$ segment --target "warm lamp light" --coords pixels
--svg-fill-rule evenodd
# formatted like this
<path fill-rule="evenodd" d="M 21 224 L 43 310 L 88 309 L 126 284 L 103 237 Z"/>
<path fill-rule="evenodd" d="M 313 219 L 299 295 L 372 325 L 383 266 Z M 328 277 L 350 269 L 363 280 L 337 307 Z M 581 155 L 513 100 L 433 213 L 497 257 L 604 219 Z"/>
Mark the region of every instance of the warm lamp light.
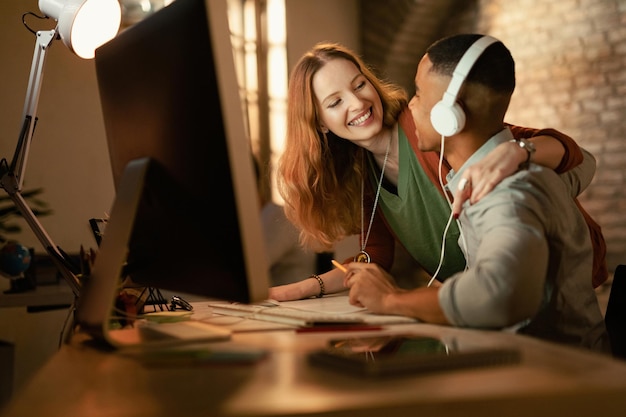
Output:
<path fill-rule="evenodd" d="M 39 0 L 39 9 L 47 16 L 58 21 L 58 34 L 68 48 L 81 58 L 90 59 L 94 57 L 95 49 L 114 37 L 118 32 L 121 21 L 121 8 L 118 0 Z"/>
<path fill-rule="evenodd" d="M 118 32 L 121 20 L 121 8 L 118 0 L 39 0 L 39 9 L 48 17 L 57 20 L 57 27 L 52 30 L 34 32 L 24 23 L 27 29 L 36 34 L 35 48 L 24 109 L 22 127 L 13 159 L 10 163 L 4 158 L 0 162 L 0 186 L 7 192 L 38 239 L 51 257 L 77 297 L 80 289 L 79 273 L 68 259 L 66 254 L 53 242 L 21 194 L 26 163 L 37 119 L 36 114 L 46 53 L 53 41 L 60 38 L 71 51 L 83 58 L 94 58 L 95 49 L 114 37 Z"/>

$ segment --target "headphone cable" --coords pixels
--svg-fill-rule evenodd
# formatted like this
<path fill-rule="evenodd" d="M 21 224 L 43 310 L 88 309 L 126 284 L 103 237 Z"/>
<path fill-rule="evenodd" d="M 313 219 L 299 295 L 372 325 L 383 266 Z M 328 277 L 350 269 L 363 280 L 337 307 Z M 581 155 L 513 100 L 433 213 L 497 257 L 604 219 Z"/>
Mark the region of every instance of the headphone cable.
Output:
<path fill-rule="evenodd" d="M 447 234 L 453 218 L 452 210 L 451 212 L 444 230 L 442 238 L 442 242 L 440 252 L 440 258 L 438 266 L 432 277 L 428 282 L 427 287 L 430 287 L 439 273 L 445 257 L 445 243 Z M 450 208 L 452 208 L 452 203 L 443 183 L 442 174 L 442 169 L 444 150 L 445 136 L 441 135 L 441 143 L 438 167 L 438 179 L 441 188 Z M 464 235 L 462 231 L 461 224 L 457 218 L 456 221 L 458 228 L 465 255 L 467 252 L 467 247 Z M 465 271 L 468 267 L 466 260 Z"/>

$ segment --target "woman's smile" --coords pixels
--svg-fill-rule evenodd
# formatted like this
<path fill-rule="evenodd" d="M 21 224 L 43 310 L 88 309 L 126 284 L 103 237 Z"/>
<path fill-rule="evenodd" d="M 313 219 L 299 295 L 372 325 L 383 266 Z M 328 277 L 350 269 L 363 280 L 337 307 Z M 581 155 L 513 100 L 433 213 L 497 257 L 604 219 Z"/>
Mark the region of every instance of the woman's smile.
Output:
<path fill-rule="evenodd" d="M 358 126 L 363 124 L 370 118 L 372 114 L 371 107 L 370 107 L 365 114 L 363 114 L 357 118 L 353 120 L 348 123 L 349 126 Z"/>

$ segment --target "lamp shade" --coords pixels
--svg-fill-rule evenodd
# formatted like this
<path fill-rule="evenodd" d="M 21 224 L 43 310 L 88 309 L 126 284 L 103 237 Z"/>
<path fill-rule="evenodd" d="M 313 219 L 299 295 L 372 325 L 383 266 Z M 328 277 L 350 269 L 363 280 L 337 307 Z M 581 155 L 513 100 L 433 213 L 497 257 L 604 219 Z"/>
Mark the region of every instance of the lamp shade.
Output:
<path fill-rule="evenodd" d="M 95 49 L 115 37 L 119 29 L 121 21 L 121 7 L 118 0 L 39 0 L 39 9 L 47 16 L 54 19 L 58 22 L 58 31 L 62 40 L 69 49 L 81 58 L 90 59 L 95 56 Z"/>

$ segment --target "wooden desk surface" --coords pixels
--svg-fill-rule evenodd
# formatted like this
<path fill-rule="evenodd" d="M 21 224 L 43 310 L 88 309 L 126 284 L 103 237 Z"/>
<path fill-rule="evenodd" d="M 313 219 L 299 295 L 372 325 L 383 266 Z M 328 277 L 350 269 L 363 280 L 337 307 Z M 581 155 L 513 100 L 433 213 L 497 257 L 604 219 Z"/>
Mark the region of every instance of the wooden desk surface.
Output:
<path fill-rule="evenodd" d="M 623 416 L 626 409 L 626 363 L 603 356 L 563 347 L 522 336 L 507 333 L 466 330 L 420 324 L 389 326 L 385 333 L 412 332 L 440 337 L 450 345 L 517 347 L 523 352 L 521 364 L 375 379 L 360 378 L 310 365 L 306 359 L 306 353 L 324 346 L 329 339 L 349 335 L 341 333 L 296 333 L 290 330 L 238 333 L 230 341 L 210 344 L 206 347 L 223 348 L 235 345 L 268 349 L 270 355 L 253 364 L 230 364 L 146 365 L 136 358 L 95 349 L 77 340 L 63 347 L 3 412 L 2 417 L 108 416 L 159 417 L 225 416 L 348 415 L 384 417 L 418 415 L 457 416 L 592 416 Z M 350 336 L 373 333 L 349 332 Z"/>

